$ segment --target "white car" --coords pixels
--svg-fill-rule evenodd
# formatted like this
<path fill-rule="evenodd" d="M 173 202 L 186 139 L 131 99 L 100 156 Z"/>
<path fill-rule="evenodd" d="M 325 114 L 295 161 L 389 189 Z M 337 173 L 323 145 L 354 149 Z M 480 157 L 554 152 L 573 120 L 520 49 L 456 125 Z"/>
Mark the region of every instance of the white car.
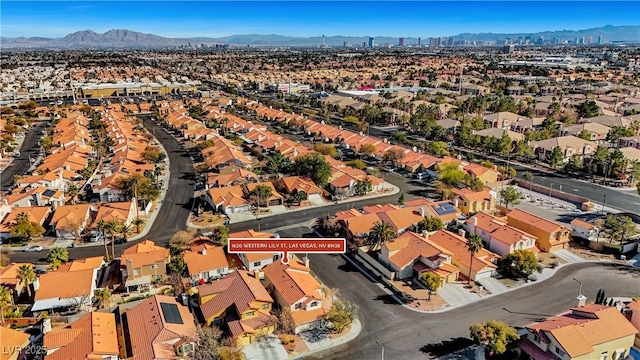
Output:
<path fill-rule="evenodd" d="M 41 252 L 43 249 L 43 247 L 41 246 L 33 246 L 24 250 L 24 252 Z"/>

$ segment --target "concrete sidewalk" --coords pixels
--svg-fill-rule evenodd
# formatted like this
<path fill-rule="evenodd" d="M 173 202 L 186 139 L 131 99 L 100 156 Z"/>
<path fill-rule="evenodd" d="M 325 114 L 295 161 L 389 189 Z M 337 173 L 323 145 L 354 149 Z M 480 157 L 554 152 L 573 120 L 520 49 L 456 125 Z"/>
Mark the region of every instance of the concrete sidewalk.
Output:
<path fill-rule="evenodd" d="M 569 263 L 576 263 L 585 262 L 586 260 L 579 256 L 574 254 L 567 250 L 558 250 L 551 253 L 561 258 Z"/>
<path fill-rule="evenodd" d="M 263 340 L 252 343 L 245 346 L 241 350 L 246 360 L 281 360 L 288 359 L 288 355 L 286 350 L 281 343 L 277 336 L 273 335 L 264 338 Z"/>

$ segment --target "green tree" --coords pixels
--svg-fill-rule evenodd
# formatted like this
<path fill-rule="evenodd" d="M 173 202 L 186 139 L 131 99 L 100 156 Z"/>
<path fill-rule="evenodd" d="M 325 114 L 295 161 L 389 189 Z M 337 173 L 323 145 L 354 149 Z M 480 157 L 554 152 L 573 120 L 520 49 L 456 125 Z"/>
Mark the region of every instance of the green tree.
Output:
<path fill-rule="evenodd" d="M 465 173 L 459 169 L 459 164 L 455 162 L 447 162 L 438 166 L 438 180 L 445 185 L 450 188 L 459 185 L 463 181 L 465 177 Z"/>
<path fill-rule="evenodd" d="M 265 167 L 269 173 L 276 173 L 289 174 L 295 172 L 293 169 L 293 165 L 290 159 L 286 157 L 284 157 L 280 151 L 276 150 L 273 154 L 268 157 L 267 162 Z"/>
<path fill-rule="evenodd" d="M 310 177 L 316 185 L 323 187 L 326 185 L 331 174 L 331 167 L 320 153 L 311 153 L 298 157 L 294 163 L 298 175 Z"/>
<path fill-rule="evenodd" d="M 29 298 L 31 298 L 31 290 L 30 286 L 36 279 L 36 274 L 34 268 L 31 264 L 25 264 L 18 267 L 17 278 L 20 284 L 26 287 Z"/>
<path fill-rule="evenodd" d="M 12 296 L 10 291 L 7 287 L 3 286 L 0 286 L 0 325 L 4 326 L 5 324 L 4 318 L 4 314 L 7 310 L 12 304 Z"/>
<path fill-rule="evenodd" d="M 50 250 L 47 256 L 46 260 L 49 264 L 50 268 L 54 270 L 59 268 L 63 264 L 67 262 L 69 259 L 68 249 L 58 247 L 54 247 L 50 249 Z"/>
<path fill-rule="evenodd" d="M 358 150 L 358 154 L 359 153 L 363 156 L 368 157 L 375 153 L 376 149 L 374 145 L 372 144 L 362 144 Z"/>
<path fill-rule="evenodd" d="M 266 205 L 265 201 L 270 197 L 271 197 L 273 193 L 272 188 L 266 185 L 260 184 L 262 185 L 258 185 L 251 191 L 251 195 L 256 197 L 257 202 L 257 206 L 259 210 L 260 205 L 262 204 Z"/>
<path fill-rule="evenodd" d="M 211 238 L 213 242 L 220 246 L 226 246 L 228 242 L 229 234 L 229 230 L 226 226 L 220 225 L 214 227 L 210 230 L 211 234 L 210 238 Z"/>
<path fill-rule="evenodd" d="M 520 203 L 520 199 L 522 195 L 522 193 L 512 186 L 509 186 L 499 191 L 501 203 L 504 203 L 507 210 L 511 204 L 516 205 Z"/>
<path fill-rule="evenodd" d="M 70 197 L 71 199 L 71 204 L 73 205 L 76 203 L 78 195 L 80 190 L 75 184 L 71 182 L 67 182 L 65 188 L 65 195 Z"/>
<path fill-rule="evenodd" d="M 620 138 L 632 136 L 635 134 L 633 130 L 629 128 L 621 126 L 613 126 L 607 135 L 607 140 L 613 143 L 617 143 L 617 142 Z"/>
<path fill-rule="evenodd" d="M 476 192 L 478 192 L 484 190 L 484 184 L 481 179 L 477 178 L 478 177 L 474 177 L 467 181 L 467 186 L 472 190 Z"/>
<path fill-rule="evenodd" d="M 40 140 L 40 144 L 43 148 L 46 153 L 50 152 L 49 151 L 53 146 L 53 141 L 51 137 L 47 136 L 45 136 Z"/>
<path fill-rule="evenodd" d="M 564 155 L 560 147 L 555 147 L 552 152 L 547 155 L 547 158 L 549 163 L 552 167 L 556 168 L 562 163 L 564 159 Z"/>
<path fill-rule="evenodd" d="M 577 154 L 575 154 L 570 157 L 569 161 L 565 164 L 565 171 L 569 172 L 582 170 L 584 165 L 583 164 L 583 160 L 581 156 Z"/>
<path fill-rule="evenodd" d="M 102 237 L 103 243 L 104 244 L 105 256 L 107 260 L 110 259 L 109 253 L 108 250 L 106 238 L 107 222 L 104 221 L 104 219 L 99 219 L 97 223 L 97 229 L 100 233 Z"/>
<path fill-rule="evenodd" d="M 111 258 L 115 260 L 115 235 L 118 231 L 119 226 L 119 222 L 118 222 L 114 220 L 106 222 L 105 230 L 109 233 L 111 245 Z"/>
<path fill-rule="evenodd" d="M 370 230 L 369 234 L 368 239 L 369 246 L 372 251 L 375 248 L 396 237 L 397 235 L 395 231 L 392 226 L 388 223 L 383 221 L 375 222 Z"/>
<path fill-rule="evenodd" d="M 393 148 L 388 150 L 383 153 L 383 160 L 393 164 L 394 166 L 398 167 L 399 163 L 400 163 L 404 156 L 404 152 L 402 150 Z"/>
<path fill-rule="evenodd" d="M 600 114 L 600 109 L 594 100 L 588 100 L 576 106 L 576 111 L 579 117 L 582 118 L 589 118 L 597 116 Z"/>
<path fill-rule="evenodd" d="M 147 146 L 143 152 L 142 151 L 142 156 L 145 161 L 149 163 L 157 163 L 163 161 L 166 157 L 166 153 L 162 152 L 160 148 L 156 146 Z"/>
<path fill-rule="evenodd" d="M 366 178 L 365 179 L 361 181 L 357 181 L 354 187 L 354 189 L 355 195 L 359 196 L 363 196 L 365 195 L 372 190 L 372 184 L 370 180 L 371 179 Z"/>
<path fill-rule="evenodd" d="M 498 320 L 492 320 L 482 323 L 475 323 L 470 327 L 470 331 L 472 339 L 479 344 L 485 345 L 488 350 L 495 353 L 500 354 L 504 353 L 507 349 L 507 347 L 510 343 L 519 339 L 519 336 L 516 329 Z"/>
<path fill-rule="evenodd" d="M 498 261 L 498 268 L 503 275 L 513 278 L 519 277 L 523 277 L 525 278 L 537 271 L 542 271 L 542 266 L 540 265 L 536 256 L 533 252 L 526 250 L 517 250 L 504 256 Z"/>
<path fill-rule="evenodd" d="M 137 217 L 132 220 L 132 224 L 136 227 L 136 233 L 140 233 L 140 225 L 144 224 L 145 222 L 145 220 L 141 218 Z"/>
<path fill-rule="evenodd" d="M 95 297 L 99 304 L 99 308 L 104 308 L 110 305 L 112 293 L 111 289 L 107 288 L 102 288 L 98 290 L 97 289 L 95 296 Z"/>
<path fill-rule="evenodd" d="M 337 151 L 335 147 L 336 146 L 319 143 L 314 144 L 314 150 L 321 154 L 326 155 L 331 157 L 335 157 L 337 155 Z"/>
<path fill-rule="evenodd" d="M 10 233 L 11 236 L 27 240 L 34 236 L 39 236 L 43 234 L 45 230 L 41 225 L 36 222 L 32 221 L 27 213 L 21 212 L 16 216 L 15 223 L 11 228 Z"/>
<path fill-rule="evenodd" d="M 358 159 L 355 159 L 344 163 L 348 166 L 361 170 L 365 170 L 367 166 L 362 160 Z"/>
<path fill-rule="evenodd" d="M 530 194 L 532 191 L 532 187 L 534 176 L 530 171 L 528 171 L 523 174 L 523 178 L 524 180 L 529 182 L 530 184 Z"/>
<path fill-rule="evenodd" d="M 119 223 L 117 228 L 117 232 L 121 235 L 125 242 L 127 241 L 127 235 L 131 233 L 132 229 L 131 225 L 126 224 L 122 222 L 120 223 Z"/>
<path fill-rule="evenodd" d="M 442 220 L 440 218 L 436 217 L 429 216 L 425 216 L 417 225 L 418 230 L 419 232 L 426 231 L 430 232 L 440 230 L 444 228 L 444 224 Z"/>
<path fill-rule="evenodd" d="M 185 277 L 188 276 L 188 270 L 182 254 L 179 254 L 172 256 L 169 264 L 168 265 L 168 269 L 171 274 L 177 274 L 181 277 Z"/>
<path fill-rule="evenodd" d="M 399 196 L 398 203 L 401 205 L 403 205 L 406 200 L 406 198 L 405 193 L 401 193 L 400 198 Z"/>
<path fill-rule="evenodd" d="M 330 331 L 337 333 L 341 333 L 344 330 L 351 325 L 351 324 L 357 317 L 359 309 L 357 305 L 348 301 L 344 301 L 338 299 L 334 300 L 332 307 L 325 316 L 325 319 L 330 322 L 333 326 Z"/>
<path fill-rule="evenodd" d="M 422 275 L 422 280 L 427 290 L 429 295 L 428 300 L 430 300 L 432 294 L 436 292 L 440 287 L 442 284 L 442 278 L 436 274 L 435 274 L 431 272 L 426 273 Z"/>
<path fill-rule="evenodd" d="M 448 156 L 450 155 L 449 148 L 446 142 L 442 141 L 433 141 L 427 145 L 427 151 L 432 154 L 439 157 Z"/>
<path fill-rule="evenodd" d="M 629 237 L 634 235 L 637 233 L 637 229 L 636 225 L 630 217 L 622 215 L 608 214 L 604 222 L 603 231 L 609 239 L 610 243 L 613 243 L 614 241 L 621 242 Z"/>
<path fill-rule="evenodd" d="M 130 201 L 135 197 L 138 201 L 142 201 L 143 205 L 158 198 L 160 194 L 160 189 L 152 183 L 150 179 L 138 174 L 130 176 L 117 178 L 115 182 L 115 188 L 119 190 L 120 194 L 124 199 L 126 201 Z"/>
<path fill-rule="evenodd" d="M 470 263 L 468 276 L 469 282 L 471 282 L 471 278 L 473 262 L 475 256 L 483 247 L 482 238 L 477 234 L 470 234 L 467 239 L 466 246 L 470 254 Z"/>
<path fill-rule="evenodd" d="M 577 137 L 582 139 L 584 140 L 591 141 L 591 132 L 586 129 L 583 129 L 578 135 L 577 133 Z"/>

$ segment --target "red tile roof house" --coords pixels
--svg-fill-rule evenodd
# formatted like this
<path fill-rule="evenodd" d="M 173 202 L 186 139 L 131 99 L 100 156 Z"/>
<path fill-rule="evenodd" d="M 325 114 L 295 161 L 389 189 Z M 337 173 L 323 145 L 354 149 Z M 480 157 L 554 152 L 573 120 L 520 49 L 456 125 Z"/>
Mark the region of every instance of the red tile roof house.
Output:
<path fill-rule="evenodd" d="M 56 236 L 60 238 L 77 238 L 80 233 L 86 228 L 90 219 L 91 208 L 90 204 L 79 204 L 75 205 L 69 205 L 61 206 L 56 209 L 50 222 L 56 233 Z"/>
<path fill-rule="evenodd" d="M 527 250 L 537 254 L 540 250 L 536 247 L 537 237 L 510 226 L 506 222 L 488 214 L 482 213 L 477 213 L 465 222 L 465 227 L 470 234 L 476 234 L 481 237 L 486 247 L 491 251 L 501 256 L 504 256 L 517 250 Z"/>
<path fill-rule="evenodd" d="M 239 186 L 227 186 L 229 187 L 209 188 L 205 195 L 205 201 L 214 208 L 216 212 L 227 214 L 245 212 L 251 211 L 251 205 L 244 197 L 243 187 Z"/>
<path fill-rule="evenodd" d="M 122 278 L 125 283 L 125 287 L 128 291 L 130 287 L 148 287 L 155 278 L 163 278 L 166 274 L 166 267 L 170 261 L 169 249 L 155 245 L 154 241 L 148 240 L 143 241 L 124 250 L 121 259 L 121 268 Z"/>
<path fill-rule="evenodd" d="M 221 246 L 215 246 L 201 242 L 201 244 L 193 245 L 190 249 L 183 252 L 183 258 L 187 268 L 190 278 L 195 281 L 202 280 L 206 281 L 213 277 L 220 277 L 229 273 L 229 264 L 223 249 Z"/>
<path fill-rule="evenodd" d="M 55 327 L 47 332 L 47 325 L 43 325 L 46 333 L 43 340 L 43 346 L 47 353 L 44 359 L 49 360 L 92 359 L 117 359 L 119 354 L 119 348 L 115 315 L 112 313 L 98 312 L 93 312 L 82 315 L 78 320 L 64 326 Z M 50 327 L 50 319 L 46 319 L 49 323 Z"/>
<path fill-rule="evenodd" d="M 443 247 L 452 254 L 451 263 L 459 269 L 460 269 L 461 275 L 468 276 L 471 261 L 470 254 L 466 246 L 466 239 L 463 237 L 445 230 L 439 230 L 429 235 L 429 240 L 439 246 Z M 491 277 L 494 273 L 497 267 L 495 264 L 499 256 L 485 249 L 481 249 L 474 257 L 471 275 L 471 280 L 479 281 L 483 278 Z"/>
<path fill-rule="evenodd" d="M 123 329 L 124 349 L 121 349 L 121 358 L 140 360 L 171 359 L 183 359 L 193 351 L 195 344 L 199 339 L 194 317 L 187 307 L 177 302 L 173 296 L 156 295 L 136 304 L 131 309 L 130 304 L 121 305 L 116 316 L 120 316 Z"/>
<path fill-rule="evenodd" d="M 276 302 L 283 308 L 289 308 L 295 327 L 295 334 L 319 326 L 321 319 L 325 316 L 326 312 L 331 306 L 331 298 L 324 296 L 323 287 L 312 275 L 308 266 L 308 259 L 300 260 L 293 258 L 287 266 L 278 261 L 267 266 L 263 269 L 265 278 L 266 287 L 271 293 Z"/>

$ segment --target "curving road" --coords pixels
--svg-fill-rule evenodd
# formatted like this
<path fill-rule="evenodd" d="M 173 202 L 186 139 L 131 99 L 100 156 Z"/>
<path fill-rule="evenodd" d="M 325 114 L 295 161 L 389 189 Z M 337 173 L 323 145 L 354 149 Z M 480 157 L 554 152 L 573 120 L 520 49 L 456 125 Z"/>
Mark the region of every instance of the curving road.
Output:
<path fill-rule="evenodd" d="M 338 255 L 312 255 L 310 263 L 312 269 L 328 286 L 339 288 L 339 295 L 359 305 L 359 317 L 363 325 L 362 333 L 349 343 L 306 357 L 306 359 L 375 359 L 380 357 L 380 347 L 376 344 L 377 340 L 385 347 L 385 359 L 401 360 L 430 358 L 429 354 L 422 352 L 420 347 L 469 335 L 469 328 L 472 323 L 494 319 L 503 321 L 513 326 L 521 326 L 565 311 L 575 304 L 579 286 L 572 278 L 582 281 L 583 285 L 582 293 L 592 302 L 600 286 L 604 288 L 608 295 L 633 297 L 640 295 L 640 269 L 614 264 L 581 263 L 561 268 L 551 279 L 493 297 L 486 298 L 478 302 L 442 313 L 423 314 L 412 311 L 386 300 L 386 294 L 377 284 L 368 280 Z"/>
<path fill-rule="evenodd" d="M 0 175 L 0 185 L 3 191 L 11 185 L 14 174 L 23 175 L 27 172 L 31 165 L 29 159 L 30 157 L 35 159 L 41 150 L 37 144 L 41 136 L 41 131 L 44 130 L 49 122 L 47 121 L 34 122 L 33 127 L 27 132 L 27 133 L 19 151 L 21 152 L 21 156 L 13 161 L 6 169 L 3 169 Z"/>

